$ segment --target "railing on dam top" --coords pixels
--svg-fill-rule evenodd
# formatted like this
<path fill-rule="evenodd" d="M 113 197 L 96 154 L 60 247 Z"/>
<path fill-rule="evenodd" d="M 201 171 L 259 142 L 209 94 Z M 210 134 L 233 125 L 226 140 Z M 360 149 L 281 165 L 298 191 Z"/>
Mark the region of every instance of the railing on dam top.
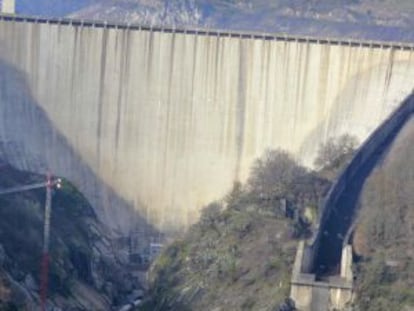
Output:
<path fill-rule="evenodd" d="M 188 34 L 202 36 L 211 36 L 261 40 L 272 41 L 281 41 L 307 43 L 347 46 L 377 48 L 385 49 L 390 48 L 398 50 L 409 50 L 414 51 L 414 43 L 402 42 L 362 40 L 341 38 L 321 38 L 309 36 L 290 35 L 283 33 L 272 33 L 244 31 L 237 31 L 194 27 L 190 28 L 155 25 L 145 25 L 125 23 L 109 23 L 105 21 L 67 18 L 50 18 L 31 16 L 25 16 L 0 13 L 0 21 L 6 21 L 28 23 L 67 25 L 78 27 L 86 27 L 112 29 L 117 29 L 141 31 L 147 31 L 167 33 Z"/>

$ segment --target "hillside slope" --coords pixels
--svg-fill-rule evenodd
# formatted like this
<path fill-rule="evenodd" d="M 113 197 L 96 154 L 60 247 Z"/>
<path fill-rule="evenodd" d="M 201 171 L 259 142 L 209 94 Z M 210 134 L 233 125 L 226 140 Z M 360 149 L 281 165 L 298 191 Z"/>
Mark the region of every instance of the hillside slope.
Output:
<path fill-rule="evenodd" d="M 360 310 L 369 311 L 406 310 L 414 310 L 414 196 L 413 192 L 414 182 L 414 117 L 405 126 L 388 152 L 380 166 L 376 168 L 365 184 L 361 198 L 361 208 L 353 241 L 355 252 L 359 257 L 359 261 L 356 266 L 357 276 L 357 300 Z"/>
<path fill-rule="evenodd" d="M 293 167 L 291 163 L 276 155 L 271 161 L 260 160 L 252 170 L 252 175 L 244 187 L 238 186 L 224 199 L 205 208 L 199 223 L 193 226 L 183 238 L 166 249 L 153 267 L 152 289 L 146 302 L 140 310 L 286 310 L 280 305 L 289 292 L 289 281 L 296 245 L 295 238 L 305 238 L 315 213 L 316 203 L 326 191 L 330 183 L 313 173 L 280 168 Z M 349 311 L 387 311 L 391 310 L 410 311 L 414 309 L 414 196 L 412 191 L 414 184 L 414 168 L 411 163 L 414 158 L 414 116 L 404 127 L 380 163 L 366 181 L 360 197 L 359 210 L 352 239 L 354 251 L 355 299 Z M 338 174 L 338 169 L 324 166 L 319 173 L 324 176 L 333 176 L 326 172 L 327 167 Z M 346 152 L 345 163 L 349 161 L 349 152 Z M 289 211 L 296 215 L 291 220 Z"/>
<path fill-rule="evenodd" d="M 171 310 L 217 310 L 277 310 L 289 295 L 291 271 L 296 251 L 297 239 L 309 235 L 312 217 L 315 215 L 317 203 L 327 189 L 329 182 L 316 176 L 299 165 L 286 153 L 279 151 L 272 151 L 256 162 L 248 182 L 244 187 L 237 183 L 234 188 L 223 200 L 211 204 L 204 209 L 200 221 L 189 230 L 182 239 L 177 241 L 168 247 L 157 260 L 152 272 L 152 286 L 147 301 L 140 310 L 162 311 Z"/>
<path fill-rule="evenodd" d="M 293 1 L 281 0 L 274 1 L 258 0 L 162 0 L 151 1 L 143 0 L 106 0 L 96 2 L 73 14 L 73 17 L 98 19 L 116 22 L 124 22 L 146 24 L 158 24 L 174 26 L 193 26 L 238 30 L 250 30 L 270 32 L 284 32 L 292 34 L 305 35 L 400 41 L 414 41 L 414 21 L 412 17 L 414 10 L 414 2 L 407 0 L 305 0 L 297 0 Z"/>
<path fill-rule="evenodd" d="M 249 30 L 319 36 L 356 38 L 360 39 L 402 41 L 414 42 L 414 2 L 409 0 L 277 0 L 273 1 L 261 0 L 104 0 L 77 0 L 73 1 L 57 0 L 16 0 L 16 9 L 19 14 L 50 16 L 60 17 L 68 15 L 78 18 L 95 19 L 117 22 L 176 26 L 205 27 L 238 30 Z"/>

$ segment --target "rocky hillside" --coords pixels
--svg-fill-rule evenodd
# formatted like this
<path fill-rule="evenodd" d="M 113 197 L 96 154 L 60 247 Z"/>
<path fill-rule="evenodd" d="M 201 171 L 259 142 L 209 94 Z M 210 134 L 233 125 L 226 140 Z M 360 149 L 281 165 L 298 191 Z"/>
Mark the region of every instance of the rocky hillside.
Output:
<path fill-rule="evenodd" d="M 49 287 L 49 305 L 57 307 L 61 310 L 109 310 L 112 305 L 120 305 L 127 301 L 127 297 L 140 287 L 122 266 L 112 247 L 112 242 L 106 234 L 106 230 L 98 220 L 92 208 L 82 195 L 69 183 L 64 181 L 61 189 L 54 191 L 53 198 L 51 229 Z M 0 310 L 29 310 L 39 304 L 39 285 L 40 267 L 43 233 L 43 217 L 45 190 L 41 189 L 0 196 Z M 0 189 L 4 189 L 43 181 L 45 177 L 25 172 L 17 171 L 0 161 Z"/>
<path fill-rule="evenodd" d="M 381 164 L 368 179 L 364 188 L 361 200 L 361 208 L 353 241 L 355 251 L 358 257 L 358 262 L 356 266 L 358 291 L 357 300 L 359 310 L 370 311 L 405 310 L 414 310 L 414 196 L 413 192 L 414 182 L 414 119 L 412 118 L 399 135 Z"/>
<path fill-rule="evenodd" d="M 308 235 L 311 228 L 311 222 L 316 211 L 317 203 L 329 185 L 328 181 L 317 176 L 299 165 L 287 154 L 281 151 L 271 151 L 255 163 L 247 185 L 235 184 L 234 189 L 222 200 L 211 204 L 204 209 L 200 222 L 193 226 L 185 236 L 168 247 L 157 260 L 152 272 L 152 287 L 147 301 L 140 310 L 199 310 L 278 310 L 289 294 L 291 270 L 296 252 L 297 239 Z"/>
<path fill-rule="evenodd" d="M 353 139 L 346 136 L 325 144 L 320 150 L 317 161 L 320 172 L 309 172 L 289 160 L 288 154 L 273 152 L 257 162 L 246 185 L 242 186 L 238 184 L 226 198 L 205 208 L 200 221 L 184 237 L 167 248 L 158 259 L 152 270 L 152 291 L 141 310 L 294 310 L 282 304 L 289 292 L 289 280 L 296 247 L 296 239 L 305 237 L 312 228 L 311 223 L 317 211 L 314 207 L 330 185 L 326 178 L 333 178 L 350 158 L 354 148 Z M 403 129 L 380 163 L 366 181 L 360 198 L 358 215 L 356 219 L 352 241 L 354 250 L 355 300 L 348 310 L 359 311 L 387 311 L 391 310 L 408 311 L 414 310 L 414 196 L 412 191 L 414 184 L 414 170 L 411 162 L 414 157 L 414 116 Z"/>
<path fill-rule="evenodd" d="M 72 1 L 60 0 L 16 0 L 17 12 L 21 14 L 52 16 L 63 16 L 68 15 L 79 18 L 104 20 L 116 22 L 165 25 L 174 26 L 207 27 L 237 30 L 249 30 L 319 36 L 339 37 L 414 42 L 414 2 L 410 0 L 279 0 L 272 1 L 264 0 L 115 0 L 76 0 Z"/>
<path fill-rule="evenodd" d="M 174 26 L 192 26 L 239 30 L 249 30 L 271 32 L 278 32 L 303 35 L 321 36 L 400 41 L 414 41 L 414 20 L 412 16 L 414 12 L 414 2 L 407 0 L 280 0 L 273 1 L 259 0 L 159 0 L 152 1 L 142 0 L 110 0 L 100 1 L 96 0 L 93 4 L 86 7 L 71 15 L 75 17 L 146 24 L 158 24 Z"/>

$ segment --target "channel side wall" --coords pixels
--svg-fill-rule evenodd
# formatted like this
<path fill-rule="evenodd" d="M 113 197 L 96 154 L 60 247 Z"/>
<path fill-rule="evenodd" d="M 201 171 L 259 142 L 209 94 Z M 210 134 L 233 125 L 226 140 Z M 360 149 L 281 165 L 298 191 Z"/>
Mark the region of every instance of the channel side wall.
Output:
<path fill-rule="evenodd" d="M 338 204 L 339 197 L 344 193 L 347 186 L 354 182 L 356 177 L 361 178 L 358 174 L 366 167 L 374 156 L 378 156 L 384 152 L 406 122 L 412 115 L 414 111 L 414 93 L 408 96 L 392 114 L 376 129 L 358 150 L 350 163 L 341 174 L 328 193 L 322 205 L 321 210 L 320 217 L 317 228 L 313 237 L 303 252 L 307 255 L 304 261 L 303 271 L 310 271 L 314 270 L 315 260 L 321 247 L 320 243 L 325 230 L 325 227 L 330 217 L 340 217 L 333 214 Z M 355 215 L 356 210 L 351 214 Z"/>

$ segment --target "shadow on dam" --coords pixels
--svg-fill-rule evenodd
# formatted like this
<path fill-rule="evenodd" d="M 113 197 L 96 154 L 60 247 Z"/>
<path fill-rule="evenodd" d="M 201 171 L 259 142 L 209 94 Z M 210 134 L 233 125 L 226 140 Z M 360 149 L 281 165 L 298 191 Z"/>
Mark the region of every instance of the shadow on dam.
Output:
<path fill-rule="evenodd" d="M 16 168 L 43 174 L 49 169 L 72 182 L 86 197 L 91 203 L 99 219 L 114 232 L 122 235 L 129 234 L 131 230 L 146 232 L 144 238 L 151 236 L 160 236 L 159 232 L 134 208 L 132 203 L 125 200 L 100 178 L 93 171 L 63 135 L 58 131 L 45 112 L 38 103 L 32 94 L 30 86 L 24 73 L 0 59 L 0 158 Z"/>
<path fill-rule="evenodd" d="M 314 261 L 311 267 L 311 272 L 316 274 L 319 279 L 332 275 L 338 275 L 340 272 L 342 249 L 344 245 L 349 243 L 350 236 L 352 235 L 353 225 L 357 215 L 359 204 L 359 198 L 366 180 L 370 175 L 375 167 L 380 164 L 395 139 L 401 130 L 413 114 L 414 98 L 414 94 L 411 94 L 392 114 L 387 120 L 383 122 L 361 147 L 357 152 L 349 165 L 344 170 L 329 192 L 324 204 L 322 219 L 318 235 L 313 252 Z"/>

